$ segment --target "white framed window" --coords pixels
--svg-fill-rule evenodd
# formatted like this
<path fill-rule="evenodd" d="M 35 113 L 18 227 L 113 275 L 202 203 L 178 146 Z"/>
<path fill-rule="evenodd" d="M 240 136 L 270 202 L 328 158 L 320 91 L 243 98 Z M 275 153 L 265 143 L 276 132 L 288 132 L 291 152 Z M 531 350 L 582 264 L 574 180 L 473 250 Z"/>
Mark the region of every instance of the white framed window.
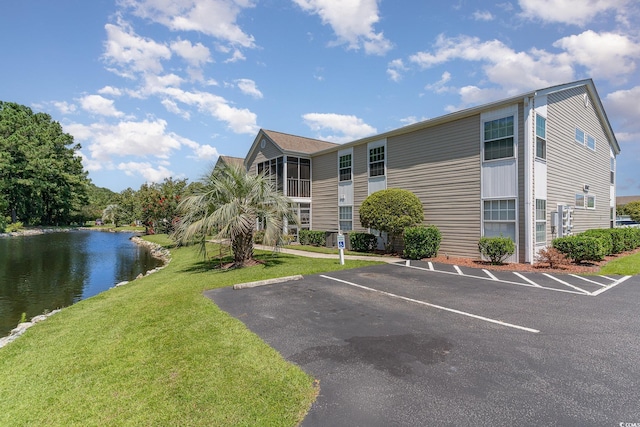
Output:
<path fill-rule="evenodd" d="M 536 158 L 542 159 L 546 159 L 546 118 L 536 113 Z"/>
<path fill-rule="evenodd" d="M 339 229 L 344 232 L 345 231 L 352 231 L 353 227 L 352 206 L 339 206 Z"/>
<path fill-rule="evenodd" d="M 536 212 L 535 216 L 536 222 L 536 244 L 541 245 L 546 244 L 546 200 L 542 199 L 536 199 Z"/>
<path fill-rule="evenodd" d="M 585 132 L 579 128 L 576 127 L 575 132 L 575 140 L 578 144 L 583 145 L 585 145 Z"/>
<path fill-rule="evenodd" d="M 483 201 L 484 237 L 497 237 L 502 236 L 511 238 L 516 243 L 516 199 L 502 199 L 500 200 L 487 200 Z"/>
<path fill-rule="evenodd" d="M 595 138 L 590 135 L 587 135 L 586 138 L 586 147 L 594 151 L 596 150 L 596 142 Z"/>
<path fill-rule="evenodd" d="M 370 147 L 369 150 L 369 177 L 376 177 L 385 175 L 385 145 L 378 145 L 380 146 Z"/>
<path fill-rule="evenodd" d="M 506 158 L 514 157 L 514 115 L 484 122 L 483 127 L 484 161 Z"/>
<path fill-rule="evenodd" d="M 339 155 L 339 182 L 349 181 L 353 180 L 352 179 L 352 153 L 347 153 L 349 154 Z"/>
<path fill-rule="evenodd" d="M 614 185 L 615 183 L 615 159 L 616 158 L 612 157 L 610 159 L 610 184 Z"/>
<path fill-rule="evenodd" d="M 577 208 L 594 209 L 595 209 L 596 203 L 596 199 L 595 195 L 588 194 L 584 194 L 576 193 L 576 201 L 575 205 Z"/>

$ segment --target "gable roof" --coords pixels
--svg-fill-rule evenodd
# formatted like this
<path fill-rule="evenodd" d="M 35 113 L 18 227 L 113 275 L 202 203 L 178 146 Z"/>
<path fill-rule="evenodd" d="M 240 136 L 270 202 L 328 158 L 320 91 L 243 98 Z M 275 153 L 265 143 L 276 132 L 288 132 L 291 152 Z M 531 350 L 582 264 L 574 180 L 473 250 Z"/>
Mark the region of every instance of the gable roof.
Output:
<path fill-rule="evenodd" d="M 223 162 L 230 166 L 243 166 L 244 162 L 244 159 L 242 158 L 221 155 L 219 158 L 218 162 Z"/>
<path fill-rule="evenodd" d="M 309 154 L 340 145 L 335 143 L 314 139 L 278 132 L 270 130 L 262 129 L 262 132 L 266 135 L 283 151 L 288 151 Z"/>

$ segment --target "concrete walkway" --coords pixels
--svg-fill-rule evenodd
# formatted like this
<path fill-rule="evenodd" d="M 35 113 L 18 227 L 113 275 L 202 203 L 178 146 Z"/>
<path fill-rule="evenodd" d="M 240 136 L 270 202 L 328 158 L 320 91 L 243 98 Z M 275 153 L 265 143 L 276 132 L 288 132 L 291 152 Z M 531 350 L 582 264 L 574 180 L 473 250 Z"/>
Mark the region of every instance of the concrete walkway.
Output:
<path fill-rule="evenodd" d="M 277 252 L 299 256 L 313 258 L 339 259 L 338 249 L 335 249 L 335 254 L 327 254 L 284 248 L 278 248 Z M 395 263 L 405 261 L 401 258 L 388 256 L 376 256 L 344 255 L 345 260 L 355 260 L 374 261 L 390 263 Z M 266 251 L 272 251 L 275 249 L 270 246 L 259 245 L 255 244 L 253 248 Z"/>

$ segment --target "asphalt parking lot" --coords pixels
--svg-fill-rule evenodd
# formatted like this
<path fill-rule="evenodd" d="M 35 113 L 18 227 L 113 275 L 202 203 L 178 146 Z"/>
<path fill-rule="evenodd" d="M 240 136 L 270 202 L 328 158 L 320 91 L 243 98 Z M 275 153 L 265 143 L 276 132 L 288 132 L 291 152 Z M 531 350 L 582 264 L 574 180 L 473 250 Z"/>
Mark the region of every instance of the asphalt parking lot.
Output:
<path fill-rule="evenodd" d="M 516 425 L 601 426 L 640 422 L 640 277 L 586 277 L 531 274 L 520 277 L 511 273 L 455 268 L 411 262 L 411 266 L 389 264 L 306 277 L 302 280 L 242 290 L 218 289 L 206 293 L 218 306 L 240 320 L 284 356 L 320 381 L 320 394 L 304 421 L 302 426 L 415 426 L 420 425 L 491 426 Z"/>

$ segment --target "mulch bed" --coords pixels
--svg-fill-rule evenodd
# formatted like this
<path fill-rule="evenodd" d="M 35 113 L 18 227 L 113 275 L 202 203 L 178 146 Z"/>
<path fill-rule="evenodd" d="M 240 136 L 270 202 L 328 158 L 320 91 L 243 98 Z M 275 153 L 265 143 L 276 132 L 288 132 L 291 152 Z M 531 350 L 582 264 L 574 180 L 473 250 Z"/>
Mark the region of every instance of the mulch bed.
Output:
<path fill-rule="evenodd" d="M 426 258 L 422 261 L 430 261 L 436 263 L 441 263 L 457 265 L 462 267 L 481 268 L 489 270 L 507 271 L 530 272 L 558 273 L 567 274 L 595 274 L 608 262 L 619 257 L 634 254 L 640 252 L 640 247 L 634 250 L 626 252 L 613 256 L 608 256 L 603 260 L 599 262 L 584 262 L 580 264 L 571 263 L 571 262 L 555 266 L 551 269 L 547 263 L 526 264 L 524 263 L 507 263 L 499 265 L 492 265 L 490 262 L 479 259 L 457 257 L 453 257 L 442 255 L 432 258 Z"/>

